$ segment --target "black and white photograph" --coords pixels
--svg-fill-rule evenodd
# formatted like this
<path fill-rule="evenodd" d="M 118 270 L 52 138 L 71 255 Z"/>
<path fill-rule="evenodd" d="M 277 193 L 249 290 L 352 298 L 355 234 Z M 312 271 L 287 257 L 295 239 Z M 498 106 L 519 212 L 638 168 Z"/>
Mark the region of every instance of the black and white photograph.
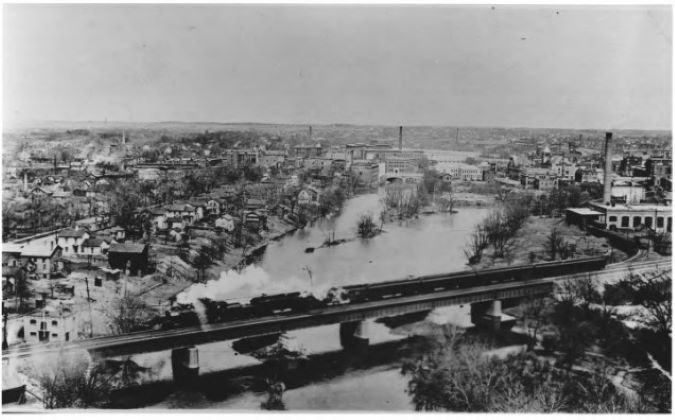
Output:
<path fill-rule="evenodd" d="M 673 5 L 615 4 L 283 3 L 2 3 L 2 413 L 153 415 L 312 413 L 526 413 L 647 414 L 672 412 L 672 243 Z"/>

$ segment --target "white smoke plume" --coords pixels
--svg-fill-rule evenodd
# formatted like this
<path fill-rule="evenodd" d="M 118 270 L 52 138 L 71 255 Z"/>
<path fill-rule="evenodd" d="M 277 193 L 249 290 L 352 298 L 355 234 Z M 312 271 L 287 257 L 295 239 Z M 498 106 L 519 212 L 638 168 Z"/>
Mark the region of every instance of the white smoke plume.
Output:
<path fill-rule="evenodd" d="M 252 264 L 239 272 L 233 270 L 223 271 L 218 279 L 211 280 L 205 283 L 195 284 L 178 295 L 177 302 L 181 304 L 193 304 L 197 307 L 201 298 L 206 298 L 217 301 L 237 302 L 246 305 L 252 298 L 260 296 L 296 292 L 300 292 L 306 295 L 311 294 L 318 299 L 324 299 L 331 287 L 326 285 L 311 286 L 308 280 L 295 277 L 289 278 L 273 278 L 263 269 Z"/>

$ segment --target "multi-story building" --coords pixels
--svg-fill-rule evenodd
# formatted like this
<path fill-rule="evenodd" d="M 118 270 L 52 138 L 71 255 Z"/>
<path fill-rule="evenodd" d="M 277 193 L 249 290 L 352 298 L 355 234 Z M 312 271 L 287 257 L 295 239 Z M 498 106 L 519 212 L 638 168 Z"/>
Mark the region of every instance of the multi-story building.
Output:
<path fill-rule="evenodd" d="M 419 172 L 419 164 L 417 159 L 400 157 L 395 155 L 387 157 L 384 161 L 385 169 L 385 173 L 414 173 Z"/>
<path fill-rule="evenodd" d="M 551 173 L 557 177 L 566 180 L 574 180 L 577 168 L 575 164 L 565 158 L 560 157 L 556 156 L 551 159 Z"/>
<path fill-rule="evenodd" d="M 227 161 L 231 166 L 236 168 L 249 165 L 258 165 L 260 153 L 258 149 L 254 148 L 255 149 L 228 149 L 226 152 Z"/>
<path fill-rule="evenodd" d="M 440 172 L 449 174 L 452 178 L 468 181 L 478 181 L 483 179 L 483 171 L 479 167 L 462 163 L 437 163 L 435 168 Z"/>
<path fill-rule="evenodd" d="M 306 158 L 318 157 L 323 154 L 323 147 L 319 143 L 312 145 L 306 145 L 302 144 L 294 147 L 294 157 Z"/>
<path fill-rule="evenodd" d="M 58 262 L 62 254 L 62 250 L 58 245 L 54 247 L 38 244 L 25 245 L 21 250 L 21 263 L 26 269 L 29 275 L 39 278 L 48 279 L 57 272 L 59 267 Z"/>
<path fill-rule="evenodd" d="M 64 255 L 74 254 L 78 253 L 83 242 L 87 240 L 90 236 L 88 232 L 83 229 L 77 228 L 73 229 L 63 229 L 56 234 L 56 245 L 61 247 Z"/>
<path fill-rule="evenodd" d="M 317 169 L 326 170 L 331 168 L 333 162 L 331 158 L 321 157 L 309 157 L 302 160 L 302 166 L 307 169 Z"/>
<path fill-rule="evenodd" d="M 552 169 L 543 167 L 526 167 L 521 169 L 521 185 L 527 188 L 531 188 L 543 190 L 549 190 L 554 188 L 557 178 Z"/>
<path fill-rule="evenodd" d="M 611 198 L 623 203 L 632 204 L 640 204 L 646 197 L 646 190 L 645 181 L 630 178 L 628 179 L 613 179 L 611 186 Z"/>
<path fill-rule="evenodd" d="M 352 162 L 350 172 L 356 177 L 358 186 L 366 187 L 370 187 L 377 183 L 378 179 L 379 169 L 379 165 L 374 162 L 366 160 L 358 160 Z"/>
<path fill-rule="evenodd" d="M 278 167 L 283 164 L 286 158 L 286 154 L 285 151 L 271 150 L 262 151 L 259 156 L 259 162 L 260 166 L 267 168 L 274 167 Z"/>
<path fill-rule="evenodd" d="M 60 308 L 56 310 L 49 310 L 43 309 L 41 312 L 28 315 L 24 317 L 24 340 L 29 344 L 53 342 L 64 342 L 73 340 L 77 338 L 77 333 L 75 320 L 73 315 L 68 308 Z"/>
<path fill-rule="evenodd" d="M 651 157 L 645 161 L 645 168 L 648 176 L 658 178 L 665 178 L 670 179 L 672 176 L 672 159 L 668 158 L 656 157 Z"/>
<path fill-rule="evenodd" d="M 670 206 L 650 205 L 636 205 L 616 204 L 612 205 L 592 204 L 592 208 L 602 214 L 597 221 L 604 225 L 606 229 L 616 230 L 617 229 L 630 229 L 635 230 L 645 228 L 649 228 L 659 232 L 672 232 L 672 209 Z"/>

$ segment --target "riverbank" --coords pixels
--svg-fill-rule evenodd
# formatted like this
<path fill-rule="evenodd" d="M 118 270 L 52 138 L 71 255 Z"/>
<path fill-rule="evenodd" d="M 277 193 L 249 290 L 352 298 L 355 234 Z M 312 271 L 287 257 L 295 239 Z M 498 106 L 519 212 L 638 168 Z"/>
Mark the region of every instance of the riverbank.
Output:
<path fill-rule="evenodd" d="M 505 258 L 491 258 L 492 248 L 486 249 L 480 262 L 471 267 L 478 270 L 551 261 L 551 257 L 548 247 L 549 237 L 554 228 L 563 239 L 563 242 L 570 245 L 574 251 L 571 258 L 583 258 L 595 256 L 606 255 L 611 251 L 615 261 L 621 261 L 628 258 L 627 254 L 617 249 L 611 249 L 606 238 L 590 235 L 573 225 L 567 225 L 563 218 L 529 216 L 523 226 L 517 231 L 510 244 Z M 559 253 L 556 258 L 560 258 Z"/>
<path fill-rule="evenodd" d="M 234 269 L 241 268 L 249 264 L 251 258 L 262 251 L 272 242 L 282 239 L 283 237 L 296 231 L 299 227 L 284 220 L 276 216 L 270 216 L 268 219 L 268 229 L 261 241 L 255 245 L 246 248 L 238 247 L 234 247 L 228 250 L 220 261 L 216 261 L 206 272 L 208 278 L 218 278 L 221 272 Z"/>

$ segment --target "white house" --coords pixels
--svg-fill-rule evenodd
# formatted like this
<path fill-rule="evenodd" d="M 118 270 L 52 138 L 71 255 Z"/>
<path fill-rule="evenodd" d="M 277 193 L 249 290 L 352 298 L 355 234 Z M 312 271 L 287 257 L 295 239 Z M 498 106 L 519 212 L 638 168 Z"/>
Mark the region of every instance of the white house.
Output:
<path fill-rule="evenodd" d="M 203 202 L 199 202 L 201 203 L 194 203 L 190 204 L 194 207 L 194 217 L 193 222 L 196 221 L 202 220 L 206 215 L 208 210 L 207 209 L 207 203 Z"/>
<path fill-rule="evenodd" d="M 235 226 L 234 220 L 232 216 L 228 214 L 226 214 L 216 219 L 215 223 L 215 227 L 224 229 L 226 231 L 231 232 L 234 230 Z"/>
<path fill-rule="evenodd" d="M 83 242 L 80 251 L 80 255 L 105 255 L 112 244 L 117 242 L 111 238 L 105 237 L 96 237 L 92 238 L 89 238 Z"/>
<path fill-rule="evenodd" d="M 167 218 L 168 220 L 168 213 L 166 210 L 159 208 L 155 208 L 151 209 L 146 209 L 145 211 L 149 218 L 155 230 L 163 230 L 168 229 Z"/>
<path fill-rule="evenodd" d="M 59 246 L 53 247 L 38 244 L 32 245 L 33 244 L 24 246 L 21 250 L 21 264 L 26 267 L 29 275 L 44 278 L 44 279 L 51 278 L 51 275 L 58 270 L 58 261 L 61 257 L 62 251 Z"/>
<path fill-rule="evenodd" d="M 320 193 L 316 188 L 309 187 L 309 188 L 302 189 L 298 195 L 298 204 L 301 205 L 318 204 L 320 195 Z"/>
<path fill-rule="evenodd" d="M 76 323 L 72 312 L 67 308 L 60 308 L 56 310 L 44 310 L 39 313 L 28 315 L 24 317 L 24 340 L 28 343 L 32 344 L 36 343 L 59 342 L 74 341 L 77 337 Z"/>
<path fill-rule="evenodd" d="M 206 206 L 206 207 L 208 214 L 213 215 L 220 215 L 221 211 L 221 205 L 220 201 L 217 200 L 212 198 L 207 201 Z"/>
<path fill-rule="evenodd" d="M 125 229 L 119 226 L 116 226 L 110 229 L 109 228 L 109 233 L 112 237 L 113 239 L 117 241 L 121 241 L 125 240 L 126 236 L 126 232 Z"/>
<path fill-rule="evenodd" d="M 90 237 L 89 233 L 82 229 L 76 227 L 75 229 L 64 229 L 58 232 L 56 236 L 56 245 L 62 248 L 63 254 L 67 255 L 72 253 L 77 254 L 83 242 Z"/>
<path fill-rule="evenodd" d="M 179 218 L 186 219 L 188 223 L 192 223 L 196 220 L 199 220 L 203 215 L 203 208 L 201 213 L 201 217 L 199 217 L 199 211 L 193 206 L 189 204 L 173 204 L 166 207 L 166 214 L 168 218 Z"/>

